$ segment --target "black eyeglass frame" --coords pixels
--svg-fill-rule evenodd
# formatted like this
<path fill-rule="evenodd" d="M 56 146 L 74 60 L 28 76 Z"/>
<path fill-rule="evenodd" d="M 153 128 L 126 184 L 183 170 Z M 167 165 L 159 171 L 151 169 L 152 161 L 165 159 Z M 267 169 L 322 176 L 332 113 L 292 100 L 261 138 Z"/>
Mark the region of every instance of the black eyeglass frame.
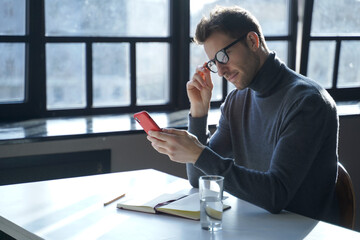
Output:
<path fill-rule="evenodd" d="M 214 59 L 209 60 L 206 65 L 206 68 L 210 71 L 214 73 L 215 73 L 219 72 L 217 70 L 215 71 L 211 69 L 211 66 L 216 65 L 216 61 L 221 64 L 225 64 L 229 61 L 229 57 L 226 51 L 228 49 L 244 39 L 248 34 L 249 33 L 247 33 L 242 36 L 222 49 L 218 51 L 215 55 Z M 225 62 L 218 60 L 217 55 L 221 52 L 223 52 L 225 55 L 227 59 L 227 61 Z"/>

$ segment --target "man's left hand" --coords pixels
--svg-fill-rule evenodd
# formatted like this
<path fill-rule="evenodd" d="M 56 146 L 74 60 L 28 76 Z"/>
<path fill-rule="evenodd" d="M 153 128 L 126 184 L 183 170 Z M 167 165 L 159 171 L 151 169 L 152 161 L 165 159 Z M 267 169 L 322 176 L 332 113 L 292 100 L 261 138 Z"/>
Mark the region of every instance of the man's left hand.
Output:
<path fill-rule="evenodd" d="M 151 143 L 154 149 L 160 153 L 168 155 L 171 160 L 175 162 L 184 163 L 195 163 L 199 157 L 205 146 L 198 141 L 197 137 L 184 130 L 170 129 L 164 129 L 161 131 L 149 131 L 147 138 Z"/>

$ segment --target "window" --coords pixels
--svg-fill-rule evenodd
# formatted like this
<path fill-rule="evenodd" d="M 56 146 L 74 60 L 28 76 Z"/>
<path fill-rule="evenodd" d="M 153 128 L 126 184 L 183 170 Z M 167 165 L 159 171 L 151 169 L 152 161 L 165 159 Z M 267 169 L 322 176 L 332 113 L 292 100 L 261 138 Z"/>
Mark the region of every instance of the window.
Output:
<path fill-rule="evenodd" d="M 111 0 L 104 3 L 98 0 L 80 0 L 76 1 L 68 0 L 45 0 L 45 35 L 51 38 L 52 43 L 46 43 L 46 66 L 47 110 L 60 109 L 83 108 L 120 107 L 139 105 L 165 105 L 169 103 L 169 79 L 168 75 L 169 63 L 168 57 L 169 53 L 169 0 L 145 0 L 127 1 Z M 131 102 L 131 74 L 136 75 L 136 102 Z M 136 72 L 131 72 L 131 66 L 133 58 L 136 65 Z M 151 37 L 163 38 L 161 43 L 153 41 Z M 91 55 L 91 63 L 86 64 L 87 55 Z M 89 85 L 93 87 L 91 92 L 86 91 Z M 143 37 L 141 42 L 134 37 Z M 74 44 L 75 37 L 80 37 Z M 90 95 L 88 103 L 86 94 Z M 91 78 L 86 74 L 91 73 Z M 158 56 L 154 60 L 152 56 Z M 64 43 L 65 38 L 68 42 Z"/>
<path fill-rule="evenodd" d="M 360 96 L 360 61 L 356 54 L 360 49 L 360 19 L 358 15 L 360 11 L 360 1 L 350 0 L 339 1 L 335 0 L 313 0 L 306 1 L 303 36 L 301 69 L 301 73 L 307 75 L 317 81 L 327 89 L 336 101 L 358 100 L 358 96 Z"/>
<path fill-rule="evenodd" d="M 179 1 L 167 0 L 107 0 L 105 5 L 103 0 L 0 0 L 0 121 L 6 121 L 33 118 L 125 113 L 132 113 L 140 110 L 157 111 L 176 110 L 190 108 L 186 92 L 186 83 L 193 74 L 196 66 L 201 65 L 208 60 L 202 47 L 192 42 L 196 26 L 202 15 L 207 15 L 216 4 L 226 6 L 240 4 L 237 0 L 183 0 Z M 275 50 L 278 56 L 295 70 L 298 15 L 298 5 L 306 3 L 305 9 L 299 8 L 304 17 L 300 64 L 301 73 L 309 76 L 327 88 L 336 100 L 357 100 L 360 95 L 360 63 L 355 53 L 360 49 L 360 20 L 357 15 L 360 9 L 360 1 L 312 0 L 306 1 L 284 0 L 245 0 L 240 2 L 241 6 L 251 11 L 258 19 L 262 27 L 269 49 Z M 212 107 L 219 106 L 233 86 L 214 74 L 213 79 L 215 84 L 212 100 Z"/>
<path fill-rule="evenodd" d="M 136 111 L 143 108 L 167 109 L 173 102 L 170 93 L 171 68 L 172 40 L 170 35 L 171 11 L 171 0 L 108 0 L 105 5 L 102 0 L 41 0 L 37 1 L 27 0 L 0 0 L 0 92 L 0 110 L 2 120 L 26 118 L 124 112 Z"/>
<path fill-rule="evenodd" d="M 296 29 L 293 22 L 295 22 L 292 12 L 295 8 L 293 1 L 287 0 L 261 0 L 257 1 L 245 0 L 240 5 L 251 12 L 259 21 L 266 39 L 267 44 L 270 50 L 274 50 L 282 61 L 286 62 L 290 67 L 294 68 L 295 59 L 295 55 L 292 49 L 295 49 L 296 43 Z M 233 6 L 239 4 L 239 2 L 234 0 L 221 1 L 219 0 L 190 0 L 190 36 L 193 37 L 195 35 L 196 25 L 204 15 L 208 17 L 210 12 L 216 5 L 229 6 Z M 235 88 L 217 75 L 217 74 L 211 73 L 212 79 L 214 83 L 214 88 L 212 96 L 213 105 L 218 105 L 222 102 L 229 91 Z M 194 74 L 195 68 L 194 66 L 201 65 L 208 60 L 202 46 L 199 46 L 194 43 L 191 43 L 190 52 L 190 77 Z"/>
<path fill-rule="evenodd" d="M 25 44 L 26 38 L 24 37 L 25 33 L 25 0 L 1 0 L 0 3 L 0 54 L 0 104 L 11 102 L 23 102 L 25 99 Z"/>
<path fill-rule="evenodd" d="M 25 44 L 12 42 L 13 43 L 0 43 L 0 52 L 2 56 L 0 58 L 0 103 L 11 102 L 20 102 L 24 101 L 25 95 Z"/>

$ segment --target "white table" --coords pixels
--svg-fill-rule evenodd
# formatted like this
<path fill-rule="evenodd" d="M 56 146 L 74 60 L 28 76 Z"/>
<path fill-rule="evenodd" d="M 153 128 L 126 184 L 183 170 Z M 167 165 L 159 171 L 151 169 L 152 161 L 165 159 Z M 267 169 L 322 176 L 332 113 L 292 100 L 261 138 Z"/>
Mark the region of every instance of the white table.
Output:
<path fill-rule="evenodd" d="M 200 222 L 162 214 L 149 214 L 117 209 L 115 202 L 105 207 L 102 204 L 121 194 L 135 191 L 142 192 L 150 191 L 172 192 L 181 191 L 190 192 L 194 191 L 186 180 L 153 170 L 135 171 L 57 180 L 4 186 L 0 186 L 0 230 L 17 239 L 137 239 L 211 239 L 215 240 L 226 239 L 354 239 L 360 239 L 360 233 L 322 222 L 317 221 L 295 214 L 286 212 L 276 215 L 271 214 L 260 208 L 231 196 L 226 201 L 233 207 L 223 214 L 223 230 L 212 234 L 200 228 Z"/>

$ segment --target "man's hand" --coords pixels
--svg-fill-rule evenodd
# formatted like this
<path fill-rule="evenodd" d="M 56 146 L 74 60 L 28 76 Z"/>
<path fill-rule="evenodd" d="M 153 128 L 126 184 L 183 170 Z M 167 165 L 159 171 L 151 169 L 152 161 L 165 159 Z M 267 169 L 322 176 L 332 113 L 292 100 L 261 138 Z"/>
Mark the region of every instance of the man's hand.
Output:
<path fill-rule="evenodd" d="M 184 130 L 170 129 L 163 129 L 163 131 L 149 131 L 147 138 L 151 143 L 155 150 L 156 150 L 160 153 L 168 155 L 171 160 L 175 162 L 184 163 L 195 163 L 199 157 L 205 146 L 198 141 L 197 137 Z"/>
<path fill-rule="evenodd" d="M 210 71 L 205 67 L 198 67 L 196 71 L 191 80 L 187 82 L 187 94 L 190 101 L 190 112 L 193 117 L 201 117 L 205 116 L 208 112 L 210 108 L 210 102 L 212 93 L 213 85 L 210 74 Z"/>

